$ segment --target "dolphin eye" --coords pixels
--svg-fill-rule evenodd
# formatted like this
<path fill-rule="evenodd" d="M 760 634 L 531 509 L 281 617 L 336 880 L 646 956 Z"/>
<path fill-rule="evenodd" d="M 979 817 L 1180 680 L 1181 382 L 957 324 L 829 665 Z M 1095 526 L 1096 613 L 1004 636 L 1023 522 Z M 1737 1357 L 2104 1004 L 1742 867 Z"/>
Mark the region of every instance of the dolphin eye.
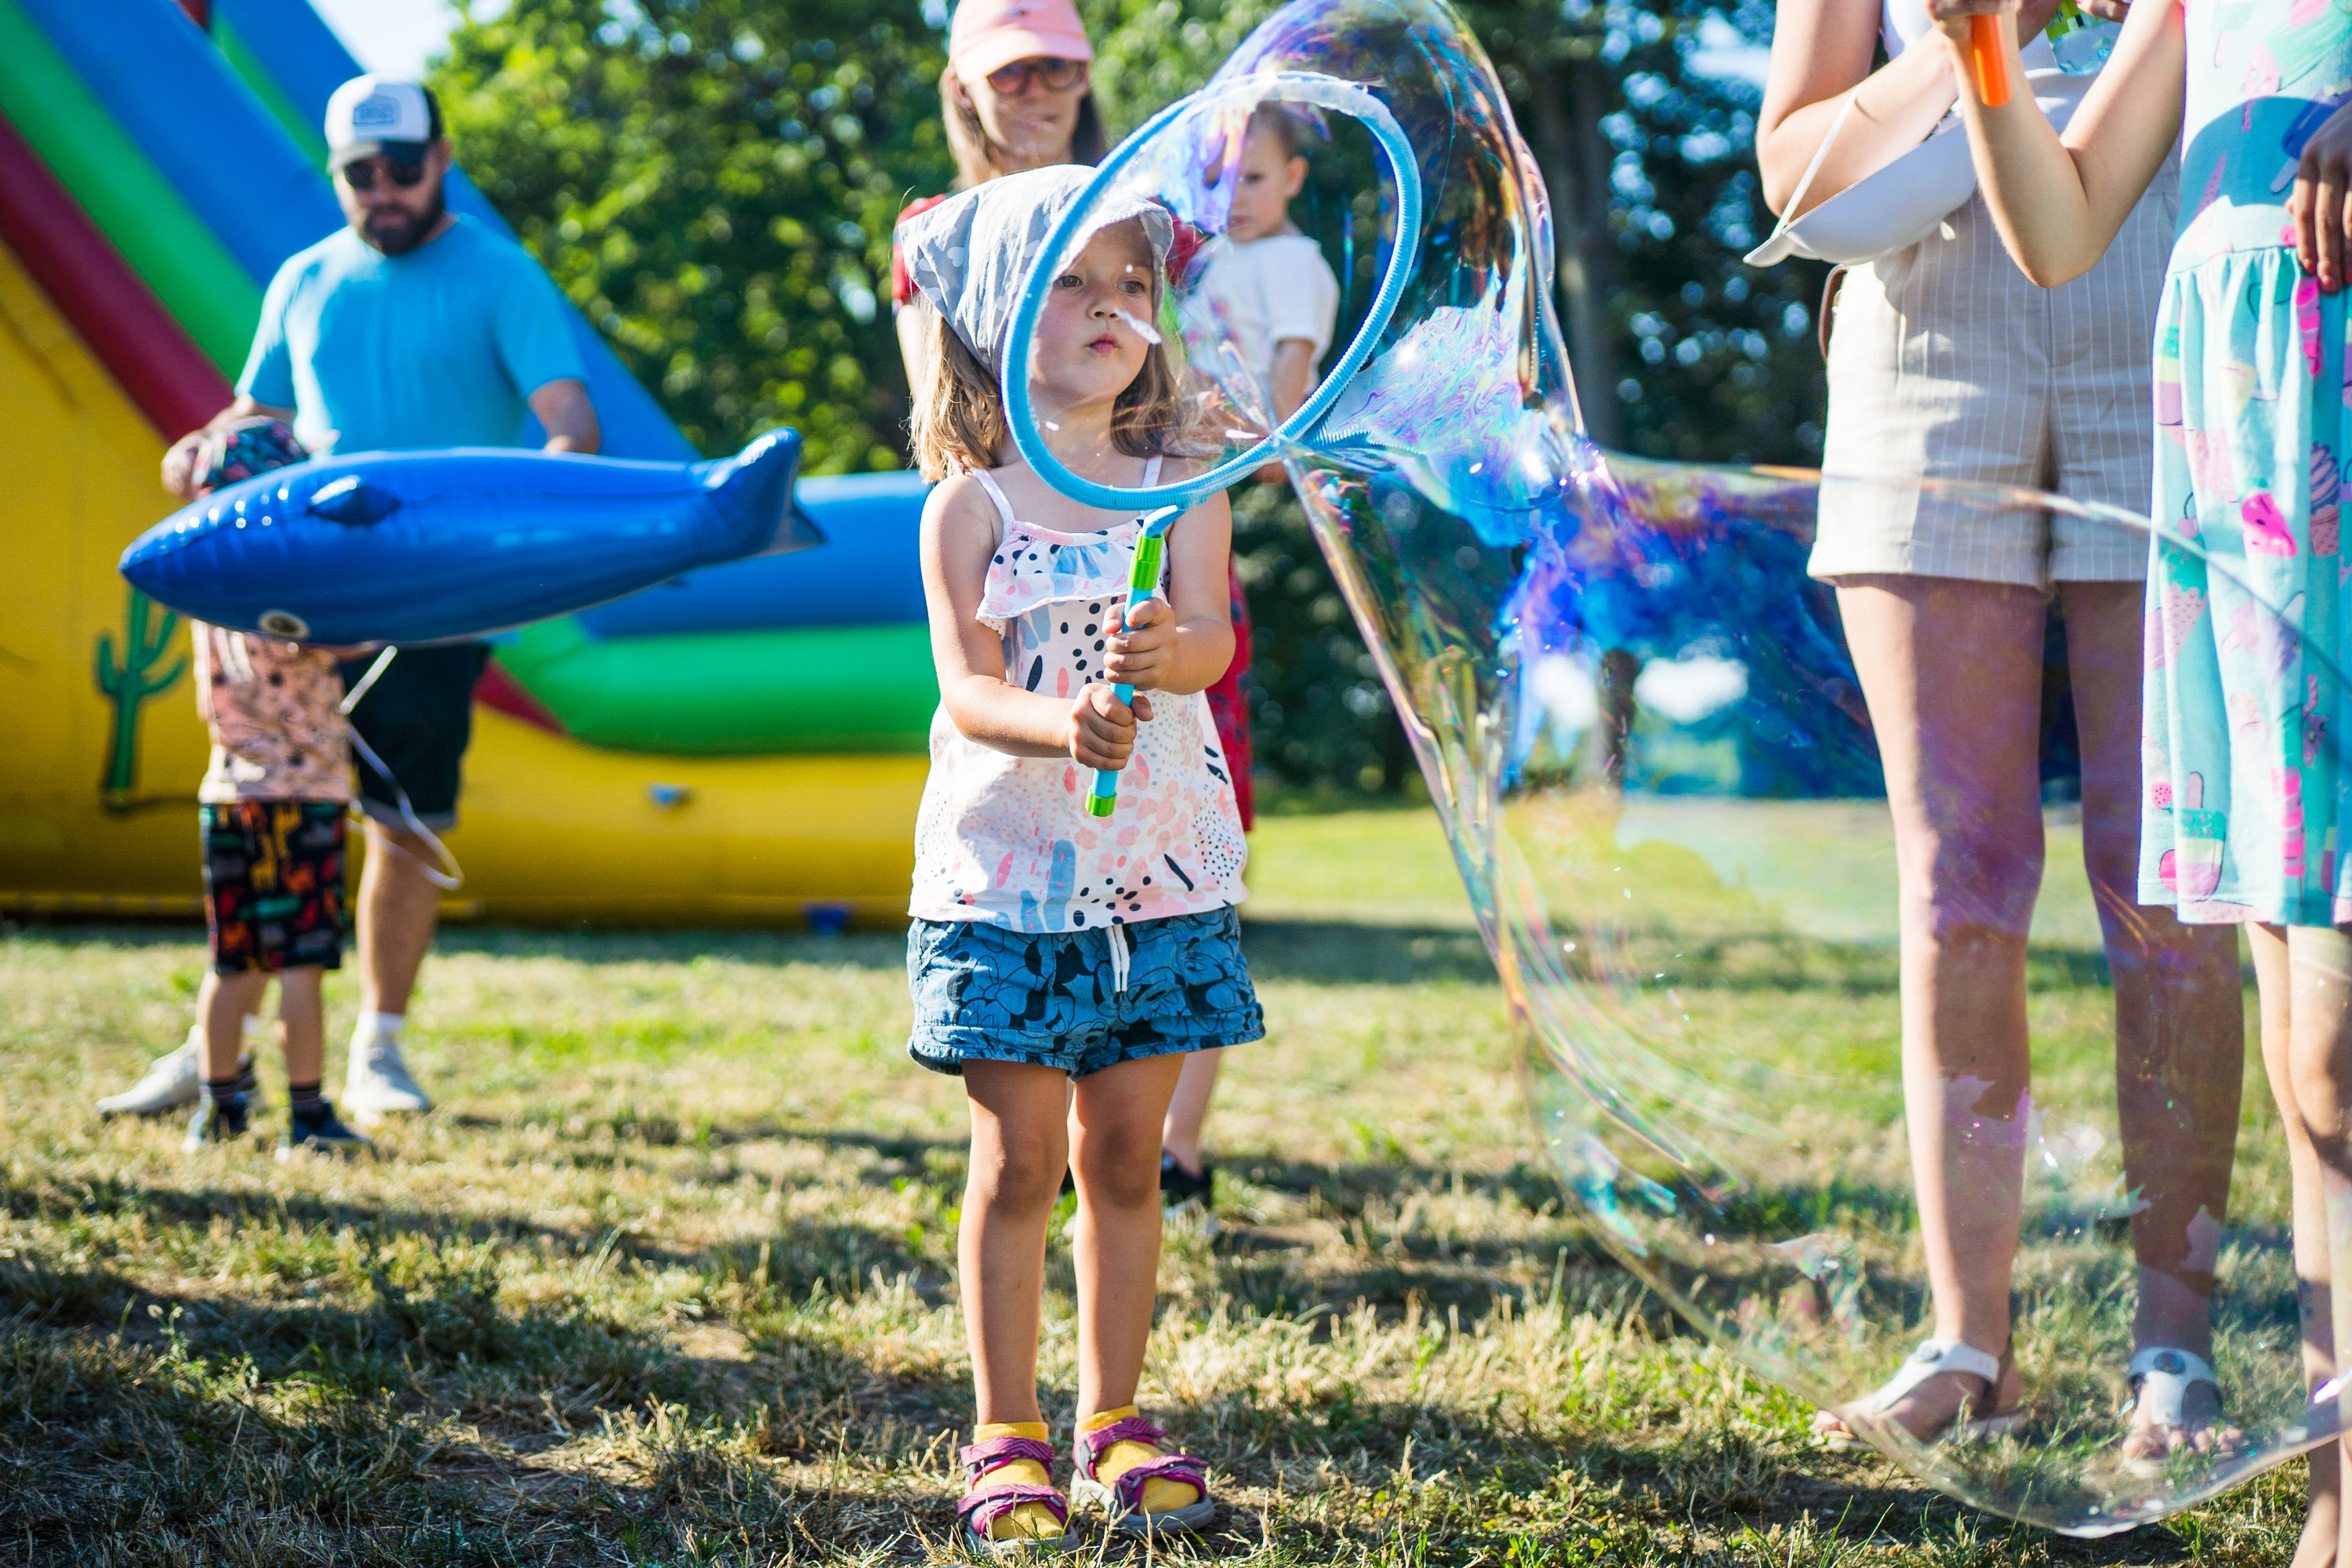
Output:
<path fill-rule="evenodd" d="M 401 503 L 398 498 L 382 488 L 373 486 L 354 474 L 331 482 L 313 494 L 307 509 L 314 515 L 345 525 L 370 525 L 397 510 Z"/>

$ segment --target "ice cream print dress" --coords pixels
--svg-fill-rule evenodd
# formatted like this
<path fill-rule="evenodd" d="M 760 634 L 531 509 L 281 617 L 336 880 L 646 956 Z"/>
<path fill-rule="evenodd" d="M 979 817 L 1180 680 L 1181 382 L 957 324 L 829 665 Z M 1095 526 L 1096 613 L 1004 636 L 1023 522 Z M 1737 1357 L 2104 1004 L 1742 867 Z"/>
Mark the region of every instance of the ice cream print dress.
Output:
<path fill-rule="evenodd" d="M 1087 816 L 1083 803 L 1093 775 L 1068 757 L 1015 757 L 965 739 L 941 708 L 934 716 L 929 737 L 931 765 L 919 816 L 911 915 L 923 920 L 985 922 L 1031 933 L 1082 931 L 1207 910 L 1242 902 L 1245 846 L 1228 766 L 1203 695 L 1152 693 L 1153 719 L 1138 726 L 1136 750 L 1120 775 L 1118 809 L 1107 819 Z M 1000 514 L 1001 534 L 985 582 L 978 618 L 1003 639 L 1008 683 L 1065 700 L 1101 679 L 1111 617 L 1123 601 L 1139 518 L 1098 533 L 1064 533 L 1020 522 L 991 476 L 975 473 Z M 1156 458 L 1143 483 L 1157 482 Z"/>
<path fill-rule="evenodd" d="M 2326 925 L 2352 919 L 2343 832 L 2352 810 L 2330 732 L 2346 720 L 2328 662 L 2343 660 L 2347 565 L 2340 537 L 2342 465 L 2352 426 L 2346 293 L 2325 294 L 2298 264 L 2287 202 L 2304 144 L 2352 90 L 2352 13 L 2341 6 L 2194 0 L 2184 9 L 2189 58 L 2180 225 L 2159 307 L 2156 347 L 2156 521 L 2190 543 L 2158 542 L 2149 577 L 2145 679 L 2141 902 L 2174 905 L 2189 921 Z"/>

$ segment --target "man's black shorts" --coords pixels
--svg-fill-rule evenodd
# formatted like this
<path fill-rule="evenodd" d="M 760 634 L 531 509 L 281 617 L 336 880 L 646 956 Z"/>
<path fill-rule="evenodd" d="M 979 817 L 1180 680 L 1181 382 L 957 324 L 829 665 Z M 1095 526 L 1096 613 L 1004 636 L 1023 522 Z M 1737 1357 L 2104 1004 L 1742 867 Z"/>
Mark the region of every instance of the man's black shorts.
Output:
<path fill-rule="evenodd" d="M 455 826 L 463 758 L 470 739 L 473 691 L 490 654 L 486 643 L 403 647 L 357 704 L 351 716 L 353 729 L 389 770 L 423 823 L 437 832 Z M 362 807 L 369 816 L 394 826 L 403 824 L 393 785 L 362 755 L 356 760 Z M 376 657 L 372 655 L 342 664 L 347 689 L 362 679 Z"/>

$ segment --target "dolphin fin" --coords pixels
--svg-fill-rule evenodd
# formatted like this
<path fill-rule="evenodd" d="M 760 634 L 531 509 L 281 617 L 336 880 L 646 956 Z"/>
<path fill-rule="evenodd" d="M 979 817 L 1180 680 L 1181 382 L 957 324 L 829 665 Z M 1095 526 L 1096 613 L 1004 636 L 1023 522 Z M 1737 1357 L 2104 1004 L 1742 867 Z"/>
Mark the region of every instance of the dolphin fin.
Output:
<path fill-rule="evenodd" d="M 399 497 L 354 475 L 348 475 L 321 488 L 311 497 L 308 509 L 312 514 L 345 525 L 369 525 L 383 520 L 401 506 Z"/>
<path fill-rule="evenodd" d="M 719 514 L 742 532 L 749 552 L 755 554 L 782 553 L 823 544 L 825 536 L 793 500 L 793 489 L 802 452 L 799 432 L 781 427 L 756 437 L 736 457 L 696 465 L 698 475 Z"/>

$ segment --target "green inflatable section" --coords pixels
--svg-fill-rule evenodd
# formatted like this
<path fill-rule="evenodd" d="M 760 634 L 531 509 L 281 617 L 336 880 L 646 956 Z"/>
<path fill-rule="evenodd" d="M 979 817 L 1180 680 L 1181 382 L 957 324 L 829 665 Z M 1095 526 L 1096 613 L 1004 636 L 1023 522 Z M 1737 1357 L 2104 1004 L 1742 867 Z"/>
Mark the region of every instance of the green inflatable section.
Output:
<path fill-rule="evenodd" d="M 496 652 L 500 664 L 579 740 L 620 750 L 698 755 L 922 752 L 938 698 L 927 626 L 919 623 L 597 640 L 567 619 L 530 626 Z"/>
<path fill-rule="evenodd" d="M 15 0 L 0 0 L 0 113 L 17 130 L 207 357 L 233 380 L 243 364 L 260 310 L 261 292 L 177 193 L 152 166 Z"/>

